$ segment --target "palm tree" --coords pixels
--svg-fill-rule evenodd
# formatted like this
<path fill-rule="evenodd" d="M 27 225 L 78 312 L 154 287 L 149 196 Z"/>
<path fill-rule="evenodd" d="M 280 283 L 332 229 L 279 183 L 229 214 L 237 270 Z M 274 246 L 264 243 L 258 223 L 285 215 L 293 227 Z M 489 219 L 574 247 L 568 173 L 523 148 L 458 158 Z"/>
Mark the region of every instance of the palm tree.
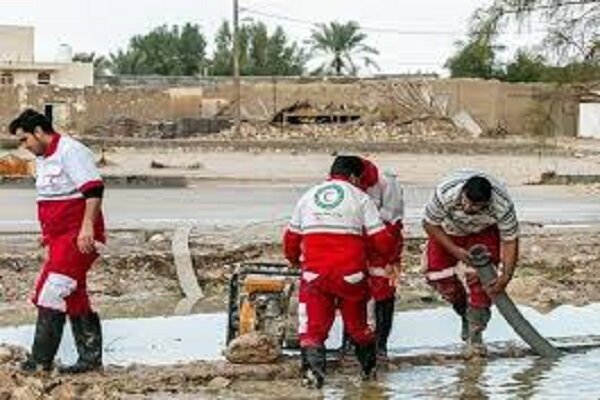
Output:
<path fill-rule="evenodd" d="M 377 63 L 369 56 L 380 54 L 376 49 L 364 43 L 368 35 L 362 32 L 358 23 L 354 21 L 350 21 L 346 23 L 340 23 L 335 21 L 328 24 L 317 24 L 318 28 L 312 31 L 311 37 L 308 42 L 311 47 L 311 57 L 325 57 L 330 59 L 322 64 L 315 72 L 318 74 L 333 74 L 340 76 L 345 74 L 352 75 L 357 75 L 358 68 L 354 60 L 355 57 L 361 57 L 363 64 L 367 67 L 371 66 L 378 68 Z"/>

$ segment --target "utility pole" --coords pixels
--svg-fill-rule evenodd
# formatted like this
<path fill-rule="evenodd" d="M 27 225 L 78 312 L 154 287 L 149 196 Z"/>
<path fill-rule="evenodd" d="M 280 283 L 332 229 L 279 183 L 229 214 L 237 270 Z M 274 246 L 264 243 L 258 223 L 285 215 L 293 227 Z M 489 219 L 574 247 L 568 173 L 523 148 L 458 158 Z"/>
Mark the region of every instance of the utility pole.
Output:
<path fill-rule="evenodd" d="M 233 48 L 234 90 L 234 100 L 235 104 L 234 115 L 234 129 L 235 135 L 239 137 L 240 133 L 241 117 L 241 86 L 240 77 L 239 54 L 239 0 L 233 0 Z"/>

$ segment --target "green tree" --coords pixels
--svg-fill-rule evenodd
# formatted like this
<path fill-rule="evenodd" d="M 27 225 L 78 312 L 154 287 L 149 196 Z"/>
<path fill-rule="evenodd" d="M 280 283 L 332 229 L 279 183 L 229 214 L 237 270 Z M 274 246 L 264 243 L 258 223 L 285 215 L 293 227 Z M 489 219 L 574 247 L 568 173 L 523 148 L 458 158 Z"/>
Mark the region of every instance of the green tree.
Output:
<path fill-rule="evenodd" d="M 120 50 L 110 56 L 114 74 L 147 74 L 170 75 L 195 75 L 201 72 L 206 63 L 205 53 L 206 47 L 206 41 L 198 25 L 187 23 L 183 27 L 175 26 L 169 27 L 165 25 L 159 27 L 144 35 L 137 35 L 131 38 L 129 45 L 126 51 Z"/>
<path fill-rule="evenodd" d="M 340 75 L 357 75 L 359 68 L 355 60 L 356 58 L 360 58 L 365 67 L 371 67 L 378 68 L 377 64 L 371 56 L 380 54 L 376 49 L 366 44 L 367 35 L 361 31 L 360 25 L 354 21 L 350 21 L 346 23 L 341 23 L 333 21 L 327 24 L 319 24 L 317 29 L 313 30 L 310 37 L 309 42 L 311 46 L 311 56 L 314 58 L 323 58 L 327 59 L 314 71 L 315 74 Z"/>
<path fill-rule="evenodd" d="M 516 53 L 515 60 L 509 63 L 506 68 L 506 73 L 505 80 L 511 82 L 535 82 L 542 81 L 548 78 L 548 69 L 549 69 L 543 56 L 537 54 L 529 53 L 523 50 L 520 50 Z"/>
<path fill-rule="evenodd" d="M 94 67 L 94 76 L 104 76 L 110 73 L 112 67 L 110 61 L 106 57 L 102 56 L 96 56 L 95 52 L 87 53 L 81 52 L 73 54 L 72 61 L 74 62 L 93 63 Z"/>
<path fill-rule="evenodd" d="M 502 74 L 501 68 L 497 64 L 496 56 L 498 51 L 503 48 L 493 44 L 491 36 L 483 36 L 481 37 L 473 37 L 467 42 L 457 42 L 458 52 L 447 60 L 445 67 L 449 69 L 452 77 L 469 77 L 486 79 L 501 78 Z"/>
<path fill-rule="evenodd" d="M 241 26 L 238 32 L 239 38 L 239 51 L 240 73 L 244 75 L 266 76 L 271 75 L 287 76 L 292 75 L 301 75 L 304 71 L 307 57 L 295 42 L 290 42 L 282 28 L 278 26 L 271 35 L 263 22 L 255 22 Z M 215 38 L 215 48 L 212 61 L 212 74 L 218 76 L 233 75 L 233 33 L 228 22 L 224 21 L 220 27 Z"/>
<path fill-rule="evenodd" d="M 473 20 L 473 31 L 485 31 L 491 29 L 498 33 L 513 20 L 520 23 L 530 21 L 543 22 L 548 31 L 544 43 L 550 54 L 558 56 L 558 60 L 563 63 L 582 62 L 598 63 L 598 42 L 600 38 L 600 0 L 494 0 L 490 6 L 481 8 L 475 12 Z"/>
<path fill-rule="evenodd" d="M 211 74 L 224 76 L 233 74 L 232 46 L 233 38 L 233 34 L 228 23 L 227 22 L 223 22 L 216 34 L 215 41 L 215 49 L 212 60 Z"/>
<path fill-rule="evenodd" d="M 118 75 L 133 75 L 146 73 L 143 65 L 144 55 L 140 52 L 131 50 L 125 51 L 120 49 L 115 53 L 111 53 L 110 56 L 111 73 Z"/>

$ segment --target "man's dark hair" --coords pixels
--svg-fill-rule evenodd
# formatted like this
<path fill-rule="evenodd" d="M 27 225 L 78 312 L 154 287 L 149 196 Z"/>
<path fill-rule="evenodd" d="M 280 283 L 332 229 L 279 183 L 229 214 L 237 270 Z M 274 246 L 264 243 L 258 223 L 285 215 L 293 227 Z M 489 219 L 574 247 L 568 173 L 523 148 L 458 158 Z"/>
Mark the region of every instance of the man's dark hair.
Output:
<path fill-rule="evenodd" d="M 29 133 L 33 133 L 36 127 L 40 127 L 41 130 L 45 133 L 50 134 L 54 133 L 54 130 L 51 121 L 44 115 L 32 109 L 26 109 L 16 118 L 9 124 L 9 132 L 14 135 L 19 128 L 23 129 L 23 131 Z"/>
<path fill-rule="evenodd" d="M 8 130 L 10 134 L 15 135 L 18 129 L 21 128 L 21 119 L 19 116 L 11 121 L 8 127 Z"/>
<path fill-rule="evenodd" d="M 360 157 L 354 156 L 337 156 L 334 161 L 331 167 L 330 171 L 330 175 L 337 175 L 347 177 L 353 176 L 358 177 L 362 175 L 364 167 L 363 163 Z"/>
<path fill-rule="evenodd" d="M 480 176 L 473 176 L 467 180 L 463 187 L 463 192 L 468 199 L 473 202 L 478 203 L 487 203 L 491 200 L 492 186 L 489 180 L 484 177 Z"/>

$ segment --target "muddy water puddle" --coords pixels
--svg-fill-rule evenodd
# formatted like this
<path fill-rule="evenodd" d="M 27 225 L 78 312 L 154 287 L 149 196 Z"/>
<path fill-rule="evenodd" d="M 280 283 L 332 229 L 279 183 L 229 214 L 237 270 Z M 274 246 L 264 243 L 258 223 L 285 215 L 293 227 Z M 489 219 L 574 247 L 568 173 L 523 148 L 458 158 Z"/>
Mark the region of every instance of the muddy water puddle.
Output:
<path fill-rule="evenodd" d="M 499 359 L 492 361 L 469 361 L 440 365 L 402 367 L 395 371 L 379 372 L 377 381 L 372 383 L 361 383 L 355 374 L 349 373 L 344 374 L 330 373 L 326 385 L 322 391 L 311 391 L 300 386 L 297 380 L 235 382 L 230 388 L 216 392 L 206 391 L 189 394 L 157 393 L 152 395 L 124 397 L 128 399 L 151 399 L 155 400 L 180 399 L 224 399 L 273 400 L 277 399 L 378 400 L 402 400 L 406 399 L 441 400 L 457 399 L 464 400 L 498 399 L 575 400 L 600 399 L 600 348 L 586 353 L 570 354 L 556 360 L 546 360 L 535 357 L 512 359 Z"/>
<path fill-rule="evenodd" d="M 282 381 L 276 385 L 272 382 L 235 382 L 230 388 L 214 393 L 197 393 L 190 398 L 256 399 L 303 398 L 354 399 L 594 399 L 600 398 L 600 348 L 593 348 L 586 351 L 568 354 L 553 362 L 535 357 L 501 358 L 490 360 L 448 362 L 426 365 L 404 365 L 380 372 L 377 383 L 363 384 L 356 379 L 357 371 L 347 373 L 331 372 L 325 389 L 318 394 L 299 388 L 296 381 Z M 103 322 L 105 337 L 105 360 L 107 364 L 120 365 L 138 364 L 163 365 L 201 360 L 222 359 L 226 322 L 226 315 L 221 313 L 186 316 L 107 320 Z M 460 352 L 461 346 L 457 338 L 459 330 L 458 320 L 448 307 L 425 310 L 400 312 L 396 314 L 390 352 L 393 357 Z M 528 307 L 521 307 L 522 312 L 544 336 L 551 337 L 556 344 L 563 346 L 575 343 L 568 337 L 589 338 L 595 344 L 599 344 L 600 324 L 600 303 L 584 307 L 562 306 L 547 314 L 541 314 Z M 487 342 L 515 341 L 519 346 L 524 346 L 495 310 L 486 337 Z M 33 334 L 33 326 L 0 328 L 0 342 L 29 347 Z M 74 347 L 70 333 L 68 328 L 59 352 L 59 358 L 65 362 L 75 361 Z M 340 325 L 337 321 L 327 346 L 333 348 L 339 345 Z M 163 398 L 174 398 L 172 394 Z M 154 398 L 161 398 L 158 392 Z"/>
<path fill-rule="evenodd" d="M 222 359 L 221 352 L 225 345 L 226 317 L 225 313 L 213 313 L 182 316 L 104 320 L 103 324 L 106 359 L 108 364 L 125 365 L 134 363 L 156 365 L 202 360 Z M 390 340 L 390 353 L 397 356 L 445 352 L 455 352 L 460 345 L 458 334 L 460 328 L 458 319 L 449 307 L 398 312 L 395 316 L 394 327 Z M 529 307 L 519 307 L 525 316 L 545 337 L 560 338 L 600 334 L 600 304 L 593 304 L 585 307 L 561 306 L 547 314 L 542 314 Z M 484 339 L 489 342 L 521 341 L 495 309 Z M 33 325 L 0 328 L 0 342 L 30 347 L 33 334 Z M 65 329 L 65 335 L 58 354 L 62 360 L 69 361 L 75 358 L 73 342 L 69 329 Z M 327 341 L 328 348 L 336 348 L 340 345 L 341 325 L 337 320 Z"/>
<path fill-rule="evenodd" d="M 380 374 L 377 383 L 367 385 L 358 383 L 347 377 L 336 377 L 330 381 L 323 394 L 328 399 L 364 398 L 369 399 L 594 399 L 600 398 L 600 349 L 580 354 L 570 354 L 554 361 L 531 357 L 519 359 L 500 359 L 488 362 L 482 361 L 470 361 L 445 365 L 417 366 L 402 368 L 397 371 Z"/>

